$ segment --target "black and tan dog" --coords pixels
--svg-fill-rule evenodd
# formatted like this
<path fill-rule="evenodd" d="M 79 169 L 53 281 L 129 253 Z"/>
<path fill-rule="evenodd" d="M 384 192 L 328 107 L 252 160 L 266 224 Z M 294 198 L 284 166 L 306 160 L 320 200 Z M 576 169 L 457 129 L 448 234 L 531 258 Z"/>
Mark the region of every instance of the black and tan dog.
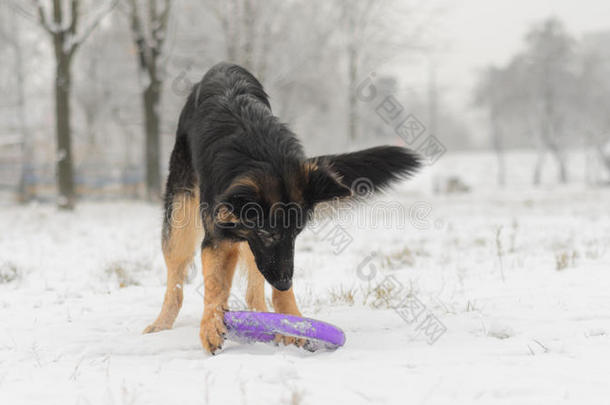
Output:
<path fill-rule="evenodd" d="M 200 328 L 201 342 L 207 351 L 214 353 L 222 346 L 226 330 L 223 321 L 236 264 L 240 258 L 246 263 L 248 281 L 246 302 L 251 310 L 267 311 L 264 296 L 264 279 L 273 286 L 272 304 L 276 312 L 300 315 L 291 286 L 292 282 L 295 239 L 304 227 L 316 204 L 338 198 L 351 197 L 353 182 L 364 177 L 377 190 L 414 172 L 419 166 L 417 155 L 401 147 L 378 147 L 347 154 L 322 156 L 308 159 L 295 135 L 272 114 L 267 95 L 256 78 L 240 66 L 221 62 L 210 69 L 189 96 L 180 117 L 175 144 L 171 157 L 165 197 L 165 215 L 162 246 L 168 272 L 166 293 L 161 311 L 155 322 L 144 330 L 148 333 L 171 328 L 181 307 L 183 298 L 182 284 L 196 248 L 203 238 L 201 254 L 204 280 L 204 310 Z M 287 344 L 296 342 L 291 338 L 279 337 Z"/>

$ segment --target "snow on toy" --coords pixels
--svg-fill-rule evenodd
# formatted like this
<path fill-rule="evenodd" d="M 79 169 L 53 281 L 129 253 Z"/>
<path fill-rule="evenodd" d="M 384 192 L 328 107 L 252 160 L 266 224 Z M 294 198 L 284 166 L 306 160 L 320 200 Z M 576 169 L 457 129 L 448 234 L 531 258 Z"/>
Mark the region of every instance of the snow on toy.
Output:
<path fill-rule="evenodd" d="M 227 338 L 240 342 L 252 343 L 257 342 L 270 342 L 274 340 L 276 334 L 306 339 L 307 343 L 304 347 L 312 352 L 321 349 L 334 350 L 342 346 L 345 342 L 345 336 L 342 330 L 330 324 L 317 320 L 290 315 L 277 313 L 244 311 L 230 311 L 225 313 L 224 320 L 227 330 Z"/>

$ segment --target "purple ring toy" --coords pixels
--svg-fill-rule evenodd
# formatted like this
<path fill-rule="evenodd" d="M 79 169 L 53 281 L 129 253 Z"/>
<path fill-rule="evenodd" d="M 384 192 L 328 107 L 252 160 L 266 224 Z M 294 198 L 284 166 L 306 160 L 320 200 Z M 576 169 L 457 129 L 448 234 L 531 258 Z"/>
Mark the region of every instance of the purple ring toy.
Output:
<path fill-rule="evenodd" d="M 227 338 L 240 342 L 250 343 L 255 342 L 272 342 L 276 334 L 307 339 L 304 349 L 315 351 L 321 349 L 334 350 L 342 346 L 345 342 L 345 336 L 342 330 L 330 324 L 313 319 L 278 313 L 243 311 L 229 311 L 224 314 L 224 322 L 227 328 Z"/>

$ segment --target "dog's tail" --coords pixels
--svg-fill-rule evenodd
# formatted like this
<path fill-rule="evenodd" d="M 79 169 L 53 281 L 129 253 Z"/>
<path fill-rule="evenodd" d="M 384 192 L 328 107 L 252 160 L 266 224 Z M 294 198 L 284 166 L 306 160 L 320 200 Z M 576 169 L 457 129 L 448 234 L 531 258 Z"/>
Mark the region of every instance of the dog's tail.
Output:
<path fill-rule="evenodd" d="M 332 155 L 325 155 L 310 159 L 318 165 L 329 169 L 337 174 L 344 185 L 352 189 L 353 194 L 360 196 L 385 189 L 397 181 L 409 178 L 416 173 L 421 166 L 421 158 L 412 150 L 396 146 L 379 146 L 351 153 Z"/>

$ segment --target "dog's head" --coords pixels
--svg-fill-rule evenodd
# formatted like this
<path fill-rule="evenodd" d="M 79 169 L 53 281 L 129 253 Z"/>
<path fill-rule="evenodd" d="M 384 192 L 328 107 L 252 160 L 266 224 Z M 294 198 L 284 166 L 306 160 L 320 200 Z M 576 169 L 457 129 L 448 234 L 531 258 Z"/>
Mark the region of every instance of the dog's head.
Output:
<path fill-rule="evenodd" d="M 395 147 L 379 147 L 349 154 L 323 156 L 295 163 L 285 170 L 274 170 L 271 165 L 259 167 L 235 178 L 218 199 L 214 212 L 214 229 L 224 237 L 247 242 L 254 255 L 257 267 L 268 282 L 277 289 L 283 291 L 291 288 L 294 265 L 295 238 L 305 227 L 316 205 L 322 202 L 354 196 L 353 184 L 364 178 L 376 192 L 394 180 L 412 173 L 419 165 L 417 157 L 406 149 Z"/>

